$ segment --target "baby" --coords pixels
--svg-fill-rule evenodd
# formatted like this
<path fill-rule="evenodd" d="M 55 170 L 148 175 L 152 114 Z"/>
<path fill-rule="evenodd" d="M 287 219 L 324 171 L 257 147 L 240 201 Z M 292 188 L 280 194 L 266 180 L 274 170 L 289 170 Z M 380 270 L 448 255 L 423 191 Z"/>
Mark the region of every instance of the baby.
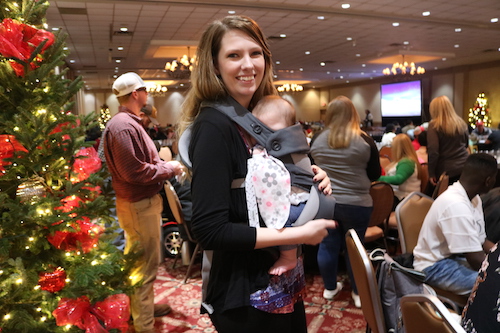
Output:
<path fill-rule="evenodd" d="M 309 197 L 309 192 L 291 185 L 290 176 L 282 161 L 269 155 L 264 147 L 252 142 L 252 158 L 248 160 L 248 171 L 245 184 L 250 225 L 259 228 L 259 213 L 267 227 L 278 229 L 291 226 L 300 215 Z M 289 102 L 277 96 L 264 96 L 253 109 L 252 114 L 273 131 L 276 131 L 295 124 L 295 110 Z M 297 245 L 285 245 L 280 247 L 280 257 L 270 269 L 269 274 L 280 275 L 296 266 L 297 262 Z"/>

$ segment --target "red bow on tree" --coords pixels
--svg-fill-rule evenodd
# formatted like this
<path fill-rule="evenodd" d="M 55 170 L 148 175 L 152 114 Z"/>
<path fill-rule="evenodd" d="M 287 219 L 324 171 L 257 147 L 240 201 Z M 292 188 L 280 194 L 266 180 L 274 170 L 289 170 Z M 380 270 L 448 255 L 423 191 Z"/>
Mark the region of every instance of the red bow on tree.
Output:
<path fill-rule="evenodd" d="M 43 41 L 47 41 L 40 50 L 40 55 L 50 46 L 54 43 L 55 38 L 53 34 L 42 29 L 37 29 L 34 27 L 6 17 L 0 24 L 0 54 L 7 58 L 12 58 L 16 61 L 9 61 L 17 76 L 24 76 L 24 66 L 30 59 L 35 50 Z M 43 59 L 38 54 L 29 65 L 33 69 L 39 67 L 38 63 Z"/>
<path fill-rule="evenodd" d="M 10 158 L 14 156 L 14 152 L 18 151 L 22 151 L 27 152 L 27 150 L 17 141 L 13 135 L 0 135 L 0 177 L 3 175 L 4 167 L 12 163 L 9 162 L 4 162 L 3 159 Z"/>
<path fill-rule="evenodd" d="M 95 244 L 97 244 L 99 235 L 105 230 L 100 226 L 91 222 L 89 218 L 84 216 L 74 224 L 71 227 L 76 231 L 56 231 L 53 235 L 49 235 L 47 239 L 50 243 L 58 249 L 66 251 L 74 251 L 81 248 L 84 253 L 87 253 L 91 251 Z"/>
<path fill-rule="evenodd" d="M 81 329 L 83 329 L 88 333 L 106 333 L 111 329 L 118 329 L 123 333 L 128 330 L 128 321 L 130 316 L 129 301 L 129 297 L 124 294 L 118 294 L 107 297 L 103 302 L 97 302 L 92 306 L 87 296 L 83 296 L 76 299 L 62 298 L 59 302 L 58 306 L 53 312 L 57 326 L 75 325 Z M 103 322 L 105 327 L 100 324 Z"/>

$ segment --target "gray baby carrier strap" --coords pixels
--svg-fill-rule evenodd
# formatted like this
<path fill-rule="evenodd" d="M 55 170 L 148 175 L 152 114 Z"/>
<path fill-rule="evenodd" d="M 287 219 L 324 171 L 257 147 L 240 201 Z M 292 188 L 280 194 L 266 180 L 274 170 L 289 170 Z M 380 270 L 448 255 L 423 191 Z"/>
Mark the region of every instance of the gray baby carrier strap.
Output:
<path fill-rule="evenodd" d="M 250 112 L 244 108 L 230 97 L 226 104 L 211 102 L 206 102 L 202 103 L 201 108 L 208 107 L 216 109 L 223 113 L 236 123 L 257 141 L 261 146 L 265 147 L 267 152 L 271 155 L 281 160 L 290 173 L 292 184 L 308 192 L 313 184 L 312 179 L 313 175 L 310 169 L 300 167 L 301 163 L 297 159 L 299 155 L 307 154 L 309 151 L 309 146 L 306 139 L 301 125 L 297 124 L 274 132 L 265 125 Z"/>

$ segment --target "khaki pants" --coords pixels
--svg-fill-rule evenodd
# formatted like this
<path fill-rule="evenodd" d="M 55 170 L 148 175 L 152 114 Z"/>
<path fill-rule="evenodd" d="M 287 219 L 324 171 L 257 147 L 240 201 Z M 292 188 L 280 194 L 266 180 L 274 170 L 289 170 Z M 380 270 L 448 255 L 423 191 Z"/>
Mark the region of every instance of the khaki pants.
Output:
<path fill-rule="evenodd" d="M 158 268 L 160 261 L 161 225 L 162 200 L 160 194 L 137 202 L 127 202 L 117 197 L 116 202 L 117 216 L 121 227 L 125 233 L 125 253 L 129 252 L 134 243 L 138 242 L 139 245 L 138 250 L 144 250 L 143 256 L 137 260 L 135 267 L 132 273 L 135 282 L 143 280 L 142 286 L 136 289 L 135 293 L 131 298 L 131 312 L 133 319 L 136 332 L 146 331 L 154 329 L 154 292 L 153 285 L 156 278 Z"/>

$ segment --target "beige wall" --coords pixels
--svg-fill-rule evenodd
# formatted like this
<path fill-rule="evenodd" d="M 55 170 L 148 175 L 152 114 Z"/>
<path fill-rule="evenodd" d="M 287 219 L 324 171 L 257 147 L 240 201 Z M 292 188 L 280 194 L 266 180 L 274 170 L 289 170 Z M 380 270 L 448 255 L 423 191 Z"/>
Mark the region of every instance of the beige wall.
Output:
<path fill-rule="evenodd" d="M 500 62 L 493 64 L 479 65 L 475 67 L 457 68 L 446 71 L 439 72 L 435 74 L 429 73 L 422 77 L 424 93 L 424 108 L 428 107 L 432 98 L 442 95 L 448 96 L 453 103 L 458 114 L 466 118 L 469 110 L 473 105 L 479 92 L 485 92 L 489 102 L 489 107 L 493 121 L 492 127 L 496 128 L 500 121 Z M 286 93 L 282 96 L 293 103 L 297 111 L 297 120 L 309 122 L 321 120 L 327 105 L 330 100 L 339 95 L 345 95 L 352 100 L 361 118 L 364 119 L 366 108 L 372 111 L 375 124 L 380 124 L 382 120 L 380 112 L 380 84 L 394 82 L 395 76 L 380 79 L 356 84 L 357 83 L 320 89 L 307 89 L 302 92 Z M 165 97 L 149 98 L 149 103 L 155 105 L 159 112 L 159 121 L 162 126 L 176 123 L 180 114 L 180 108 L 183 101 L 185 92 L 169 91 Z M 83 113 L 87 114 L 93 111 L 99 111 L 101 106 L 105 103 L 109 106 L 112 116 L 118 111 L 118 103 L 110 91 L 101 91 L 99 92 L 86 92 L 78 95 L 81 100 L 77 105 L 84 108 Z"/>

